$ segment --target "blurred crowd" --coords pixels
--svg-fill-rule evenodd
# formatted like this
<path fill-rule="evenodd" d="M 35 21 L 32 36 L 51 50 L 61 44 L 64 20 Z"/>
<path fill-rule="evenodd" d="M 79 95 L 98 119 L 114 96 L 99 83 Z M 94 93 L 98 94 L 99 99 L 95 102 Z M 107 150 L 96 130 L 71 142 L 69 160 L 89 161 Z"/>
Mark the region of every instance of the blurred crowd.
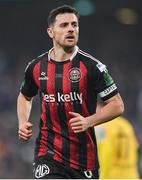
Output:
<path fill-rule="evenodd" d="M 15 6 L 9 5 L 4 5 L 0 2 L 0 11 L 2 15 L 0 17 L 1 26 L 0 33 L 0 178 L 32 178 L 32 169 L 33 153 L 35 138 L 37 134 L 38 117 L 39 110 L 35 104 L 32 114 L 31 119 L 35 125 L 34 130 L 34 135 L 30 142 L 23 142 L 19 141 L 17 131 L 18 133 L 18 124 L 16 112 L 16 103 L 21 81 L 24 74 L 24 70 L 28 62 L 37 56 L 48 50 L 51 46 L 50 41 L 46 34 L 46 19 L 48 12 L 48 5 L 45 9 L 45 3 L 39 9 L 38 3 L 35 3 L 32 11 L 31 8 L 33 4 L 29 6 L 25 2 L 23 10 L 22 5 L 15 4 Z M 80 38 L 79 45 L 81 49 L 86 51 L 105 63 L 109 68 L 109 70 L 113 75 L 125 103 L 125 111 L 124 116 L 131 121 L 136 133 L 141 148 L 142 150 L 142 135 L 141 131 L 142 123 L 142 81 L 141 76 L 142 68 L 142 53 L 141 49 L 142 45 L 141 36 L 142 19 L 141 18 L 136 26 L 130 26 L 122 25 L 114 20 L 113 14 L 107 14 L 103 11 L 87 17 L 81 17 L 80 28 Z M 142 175 L 142 154 L 140 160 L 140 172 Z M 37 103 L 35 98 L 35 103 Z"/>

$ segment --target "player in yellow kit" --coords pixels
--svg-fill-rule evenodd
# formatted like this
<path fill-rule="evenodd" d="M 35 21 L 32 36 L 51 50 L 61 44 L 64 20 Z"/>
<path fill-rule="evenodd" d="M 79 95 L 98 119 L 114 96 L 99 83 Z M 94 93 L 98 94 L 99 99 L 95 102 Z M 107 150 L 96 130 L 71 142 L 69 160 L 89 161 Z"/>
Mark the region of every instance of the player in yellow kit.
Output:
<path fill-rule="evenodd" d="M 100 125 L 95 127 L 95 130 L 97 138 L 98 150 L 100 166 L 100 179 L 137 179 L 139 178 L 138 167 L 138 148 L 139 146 L 132 126 L 128 120 L 123 117 L 119 117 L 111 121 Z"/>

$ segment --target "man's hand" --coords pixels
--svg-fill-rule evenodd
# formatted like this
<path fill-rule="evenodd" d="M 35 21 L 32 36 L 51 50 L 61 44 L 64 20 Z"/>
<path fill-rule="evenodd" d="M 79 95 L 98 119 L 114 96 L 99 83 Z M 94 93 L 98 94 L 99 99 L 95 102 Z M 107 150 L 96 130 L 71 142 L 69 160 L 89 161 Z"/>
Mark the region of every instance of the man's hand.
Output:
<path fill-rule="evenodd" d="M 19 132 L 18 130 L 19 138 L 25 140 L 26 140 L 26 141 L 30 139 L 32 135 L 32 129 L 31 129 L 33 125 L 29 122 L 27 122 L 19 126 Z"/>
<path fill-rule="evenodd" d="M 79 133 L 85 131 L 87 128 L 88 130 L 89 125 L 88 121 L 85 119 L 87 118 L 85 118 L 78 113 L 73 112 L 69 112 L 69 113 L 72 118 L 69 120 L 71 121 L 69 121 L 73 131 L 75 132 L 73 133 Z"/>

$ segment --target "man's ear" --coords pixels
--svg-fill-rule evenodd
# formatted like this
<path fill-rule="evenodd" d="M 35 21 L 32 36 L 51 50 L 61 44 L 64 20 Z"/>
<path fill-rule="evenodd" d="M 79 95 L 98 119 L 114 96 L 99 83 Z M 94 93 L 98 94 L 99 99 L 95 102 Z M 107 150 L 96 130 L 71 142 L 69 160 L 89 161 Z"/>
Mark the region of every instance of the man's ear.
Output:
<path fill-rule="evenodd" d="M 49 27 L 48 29 L 47 27 L 47 32 L 50 38 L 53 38 L 53 29 Z"/>

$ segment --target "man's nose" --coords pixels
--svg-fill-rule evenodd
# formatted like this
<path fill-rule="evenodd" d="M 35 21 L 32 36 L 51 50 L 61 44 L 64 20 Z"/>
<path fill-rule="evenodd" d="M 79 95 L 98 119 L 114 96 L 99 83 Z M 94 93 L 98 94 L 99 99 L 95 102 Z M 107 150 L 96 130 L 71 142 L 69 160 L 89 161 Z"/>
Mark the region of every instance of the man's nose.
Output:
<path fill-rule="evenodd" d="M 74 28 L 71 24 L 70 26 L 69 24 L 68 31 L 73 32 L 74 30 Z"/>

